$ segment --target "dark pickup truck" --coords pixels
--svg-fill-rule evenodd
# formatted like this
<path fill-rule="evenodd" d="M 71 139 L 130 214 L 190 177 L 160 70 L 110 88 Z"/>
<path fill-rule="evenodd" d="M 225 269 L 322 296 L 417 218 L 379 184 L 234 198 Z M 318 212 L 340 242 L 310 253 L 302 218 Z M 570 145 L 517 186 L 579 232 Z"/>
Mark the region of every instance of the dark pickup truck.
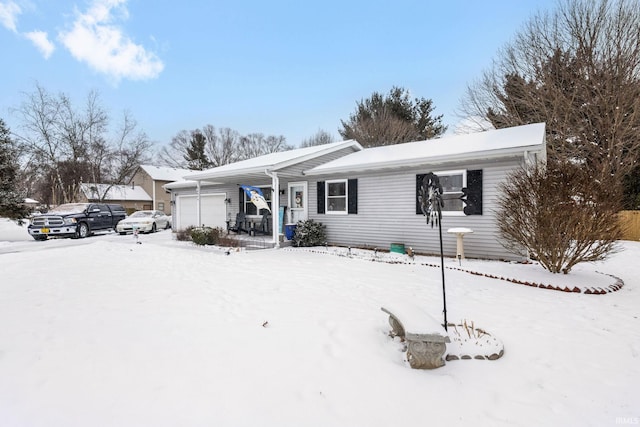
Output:
<path fill-rule="evenodd" d="M 126 217 L 126 211 L 121 205 L 93 203 L 74 203 L 60 205 L 46 213 L 32 217 L 28 230 L 29 234 L 36 240 L 45 240 L 50 237 L 62 237 L 83 238 L 89 236 L 95 231 L 114 229 L 119 221 Z"/>

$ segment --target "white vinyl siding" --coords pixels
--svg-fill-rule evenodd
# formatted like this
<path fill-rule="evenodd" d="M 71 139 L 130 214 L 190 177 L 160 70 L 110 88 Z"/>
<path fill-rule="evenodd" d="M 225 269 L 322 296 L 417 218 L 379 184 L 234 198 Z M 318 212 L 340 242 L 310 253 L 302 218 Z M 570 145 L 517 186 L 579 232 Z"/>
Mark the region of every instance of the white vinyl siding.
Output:
<path fill-rule="evenodd" d="M 317 214 L 315 203 L 310 205 L 309 217 L 326 225 L 327 240 L 331 244 L 335 244 L 356 247 L 378 248 L 388 250 L 391 243 L 403 243 L 418 253 L 439 254 L 439 244 L 438 229 L 429 227 L 424 216 L 416 214 L 416 175 L 429 172 L 428 168 L 420 170 L 409 170 L 395 173 L 389 172 L 382 174 L 349 176 L 349 178 L 358 178 L 358 215 L 335 215 Z M 448 228 L 461 227 L 469 227 L 475 232 L 465 236 L 465 253 L 467 257 L 501 259 L 522 259 L 521 255 L 509 253 L 500 243 L 494 217 L 495 202 L 497 194 L 497 185 L 505 179 L 506 173 L 519 164 L 516 160 L 509 163 L 473 164 L 463 170 L 483 169 L 483 215 L 468 215 L 460 214 L 443 216 L 443 242 L 445 256 L 456 257 L 456 236 L 446 232 Z M 314 181 L 309 190 L 309 200 L 316 200 L 317 189 Z M 463 169 L 459 166 L 445 170 L 454 170 Z"/>

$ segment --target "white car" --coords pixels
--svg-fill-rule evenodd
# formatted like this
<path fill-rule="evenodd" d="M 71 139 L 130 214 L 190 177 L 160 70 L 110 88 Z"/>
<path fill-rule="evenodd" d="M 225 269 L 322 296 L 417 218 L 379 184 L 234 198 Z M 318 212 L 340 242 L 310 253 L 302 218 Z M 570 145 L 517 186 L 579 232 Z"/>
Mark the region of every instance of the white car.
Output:
<path fill-rule="evenodd" d="M 143 233 L 151 233 L 155 232 L 159 229 L 167 229 L 171 227 L 170 218 L 161 211 L 155 210 L 143 210 L 135 212 L 126 218 L 118 222 L 115 231 L 122 235 L 136 231 Z"/>

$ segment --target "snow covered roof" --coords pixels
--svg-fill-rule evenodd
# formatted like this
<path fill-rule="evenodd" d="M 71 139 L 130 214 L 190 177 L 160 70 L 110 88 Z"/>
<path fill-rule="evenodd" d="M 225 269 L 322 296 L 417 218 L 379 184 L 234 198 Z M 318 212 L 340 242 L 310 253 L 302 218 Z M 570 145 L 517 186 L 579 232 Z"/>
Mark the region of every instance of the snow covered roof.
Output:
<path fill-rule="evenodd" d="M 262 173 L 266 170 L 275 171 L 315 158 L 335 152 L 346 148 L 350 148 L 354 151 L 359 151 L 363 149 L 361 145 L 356 141 L 352 140 L 343 141 L 273 153 L 268 154 L 202 171 L 186 174 L 182 178 L 195 181 L 229 177 L 254 173 Z"/>
<path fill-rule="evenodd" d="M 38 204 L 39 202 L 37 200 L 30 198 L 25 198 L 24 201 L 25 204 Z"/>
<path fill-rule="evenodd" d="M 80 188 L 82 192 L 88 200 L 99 199 L 107 201 L 111 200 L 132 201 L 152 201 L 152 198 L 148 194 L 141 186 L 118 185 L 87 183 L 83 183 Z"/>
<path fill-rule="evenodd" d="M 369 148 L 345 156 L 305 171 L 305 175 L 314 175 L 384 169 L 389 168 L 407 167 L 446 162 L 496 158 L 517 155 L 527 152 L 537 152 L 546 153 L 545 142 L 545 123 L 527 125 L 470 134 L 447 136 L 437 139 Z"/>
<path fill-rule="evenodd" d="M 182 177 L 194 171 L 187 169 L 183 169 L 168 167 L 163 167 L 148 165 L 140 165 L 139 167 L 143 169 L 153 180 L 164 181 L 177 181 L 182 179 Z"/>
<path fill-rule="evenodd" d="M 165 184 L 163 187 L 166 190 L 171 190 L 183 188 L 192 188 L 197 186 L 197 181 L 187 180 L 178 180 L 180 181 L 176 181 Z"/>

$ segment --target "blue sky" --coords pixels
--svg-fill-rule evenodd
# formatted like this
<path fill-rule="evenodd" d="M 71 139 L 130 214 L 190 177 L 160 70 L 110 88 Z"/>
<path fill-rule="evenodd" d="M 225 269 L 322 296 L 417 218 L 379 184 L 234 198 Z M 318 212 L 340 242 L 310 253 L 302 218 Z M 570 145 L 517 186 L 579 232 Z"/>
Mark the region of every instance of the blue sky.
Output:
<path fill-rule="evenodd" d="M 17 117 L 11 112 L 38 83 L 52 93 L 65 92 L 79 108 L 90 90 L 98 90 L 102 105 L 108 109 L 114 119 L 128 109 L 158 148 L 182 129 L 192 130 L 207 124 L 235 129 L 242 134 L 260 132 L 269 135 L 284 135 L 293 146 L 322 129 L 339 138 L 340 120 L 347 120 L 359 101 L 376 91 L 386 93 L 395 85 L 409 89 L 413 96 L 433 99 L 436 114 L 444 114 L 444 122 L 452 129 L 459 120 L 454 113 L 467 86 L 480 77 L 500 49 L 535 12 L 554 9 L 556 0 L 340 1 L 198 1 L 90 0 L 84 1 L 0 0 L 0 42 L 3 64 L 0 68 L 0 115 L 14 132 L 19 132 Z"/>

